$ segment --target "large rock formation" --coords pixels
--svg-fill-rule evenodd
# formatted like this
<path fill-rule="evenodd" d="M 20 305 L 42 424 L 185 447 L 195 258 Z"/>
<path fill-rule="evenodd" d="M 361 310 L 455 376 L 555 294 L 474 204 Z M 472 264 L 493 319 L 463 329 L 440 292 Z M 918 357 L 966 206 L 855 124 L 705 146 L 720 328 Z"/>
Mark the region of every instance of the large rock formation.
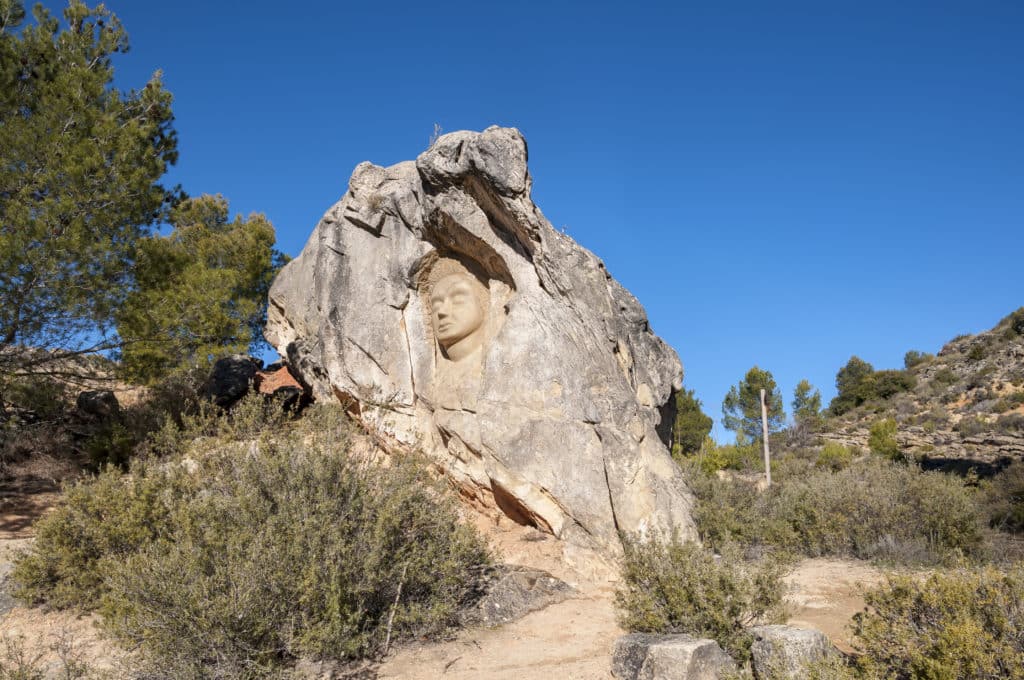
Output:
<path fill-rule="evenodd" d="M 618 530 L 640 534 L 677 531 L 684 539 L 695 536 L 690 514 L 691 498 L 664 444 L 672 421 L 672 394 L 681 387 L 682 368 L 675 352 L 651 332 L 643 307 L 607 273 L 601 260 L 552 227 L 532 201 L 525 140 L 516 129 L 492 127 L 482 133 L 456 132 L 442 136 L 416 160 L 385 168 L 362 162 L 354 171 L 347 194 L 324 215 L 300 256 L 285 267 L 271 288 L 267 337 L 319 399 L 339 398 L 381 435 L 425 449 L 468 498 L 574 543 L 617 550 Z"/>

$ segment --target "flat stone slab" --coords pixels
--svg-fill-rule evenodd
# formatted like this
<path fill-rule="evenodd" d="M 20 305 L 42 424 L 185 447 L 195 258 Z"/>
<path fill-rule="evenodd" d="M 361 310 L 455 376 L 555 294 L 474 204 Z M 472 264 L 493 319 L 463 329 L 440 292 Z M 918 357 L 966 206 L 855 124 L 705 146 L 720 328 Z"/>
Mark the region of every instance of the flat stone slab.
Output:
<path fill-rule="evenodd" d="M 736 673 L 738 669 L 734 661 L 714 640 L 697 638 L 683 634 L 659 635 L 655 634 L 635 633 L 620 638 L 616 641 L 612 664 L 612 675 L 620 680 L 717 680 L 728 673 Z"/>

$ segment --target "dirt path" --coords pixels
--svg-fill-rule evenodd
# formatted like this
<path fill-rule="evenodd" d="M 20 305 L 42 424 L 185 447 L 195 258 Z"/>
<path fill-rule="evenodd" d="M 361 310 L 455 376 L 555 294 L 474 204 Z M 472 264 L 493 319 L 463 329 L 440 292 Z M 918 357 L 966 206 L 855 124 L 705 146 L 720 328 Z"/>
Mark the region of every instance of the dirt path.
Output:
<path fill-rule="evenodd" d="M 825 633 L 837 647 L 847 652 L 851 651 L 848 626 L 853 615 L 864 608 L 864 600 L 860 593 L 862 586 L 869 586 L 879 583 L 883 578 L 882 572 L 868 562 L 819 558 L 801 561 L 785 580 L 790 589 L 786 599 L 790 603 L 791 615 L 788 623 L 793 626 L 816 629 Z"/>
<path fill-rule="evenodd" d="M 464 630 L 454 641 L 407 647 L 392 653 L 378 669 L 380 680 L 469 680 L 483 678 L 498 680 L 562 679 L 577 680 L 611 678 L 610 655 L 615 639 L 624 633 L 616 623 L 613 602 L 617 573 L 616 566 L 588 551 L 575 549 L 537 531 L 519 526 L 509 521 L 477 518 L 478 527 L 490 541 L 503 562 L 543 569 L 570 584 L 577 591 L 571 598 L 532 613 L 506 626 Z"/>
<path fill-rule="evenodd" d="M 534 613 L 504 627 L 464 631 L 455 641 L 403 649 L 392 655 L 379 669 L 379 680 L 424 680 L 442 678 L 469 680 L 484 678 L 495 680 L 516 680 L 561 678 L 567 680 L 586 680 L 611 677 L 610 656 L 615 639 L 624 633 L 616 626 L 611 589 L 591 591 Z"/>
<path fill-rule="evenodd" d="M 531 543 L 531 532 L 513 527 L 483 527 L 507 561 L 546 569 L 579 589 L 576 597 L 527 616 L 516 622 L 499 628 L 464 631 L 453 641 L 396 650 L 379 668 L 379 680 L 491 679 L 498 680 L 546 680 L 558 678 L 585 680 L 611 678 L 610 661 L 615 639 L 625 633 L 616 625 L 614 605 L 615 571 L 611 565 L 595 563 L 593 556 L 581 552 L 558 556 L 564 546 L 550 539 Z M 819 629 L 843 650 L 850 650 L 847 627 L 852 615 L 864 607 L 858 586 L 880 582 L 882 573 L 869 563 L 851 560 L 811 559 L 800 562 L 786 580 L 791 614 L 790 625 Z"/>

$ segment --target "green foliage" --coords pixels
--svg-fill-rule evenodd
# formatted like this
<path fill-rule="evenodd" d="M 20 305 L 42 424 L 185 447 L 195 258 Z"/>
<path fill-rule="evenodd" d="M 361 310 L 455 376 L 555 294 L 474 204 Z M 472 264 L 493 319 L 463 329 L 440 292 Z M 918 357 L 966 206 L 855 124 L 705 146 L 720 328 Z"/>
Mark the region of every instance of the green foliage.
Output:
<path fill-rule="evenodd" d="M 868 448 L 874 453 L 893 460 L 901 460 L 902 456 L 896 436 L 897 430 L 897 422 L 891 418 L 887 418 L 875 422 L 870 428 L 869 433 Z"/>
<path fill-rule="evenodd" d="M 816 467 L 826 468 L 836 471 L 848 468 L 854 457 L 854 451 L 850 448 L 838 443 L 829 441 L 824 444 L 815 462 Z"/>
<path fill-rule="evenodd" d="M 1010 413 L 997 418 L 994 425 L 997 431 L 1007 433 L 1024 433 L 1024 414 L 1016 413 Z"/>
<path fill-rule="evenodd" d="M 1008 329 L 1017 336 L 1024 336 L 1024 307 L 1021 307 L 1012 313 L 1003 321 L 1007 323 Z"/>
<path fill-rule="evenodd" d="M 992 478 L 982 483 L 980 489 L 981 504 L 991 526 L 1001 530 L 1016 533 L 1024 533 L 1024 462 L 1016 461 Z"/>
<path fill-rule="evenodd" d="M 904 357 L 904 367 L 908 370 L 928 361 L 934 358 L 934 355 L 916 350 L 909 350 Z"/>
<path fill-rule="evenodd" d="M 709 436 L 700 450 L 697 460 L 697 464 L 705 473 L 710 474 L 719 470 L 731 470 L 747 472 L 752 471 L 763 471 L 762 446 L 756 443 L 750 444 L 719 445 Z"/>
<path fill-rule="evenodd" d="M 916 384 L 915 376 L 904 370 L 887 370 L 875 371 L 871 365 L 855 356 L 853 356 L 844 367 L 839 370 L 836 377 L 837 395 L 830 404 L 830 411 L 835 415 L 841 415 L 869 401 L 888 399 L 901 392 L 912 390 Z"/>
<path fill-rule="evenodd" d="M 704 473 L 692 466 L 687 468 L 689 484 L 698 500 L 694 515 L 702 539 L 713 549 L 735 542 L 745 546 L 769 546 L 812 557 L 831 555 L 883 560 L 906 564 L 939 563 L 963 557 L 981 557 L 985 548 L 982 518 L 971 491 L 961 479 L 874 457 L 869 457 L 838 471 L 790 458 L 780 458 L 771 489 L 762 493 L 746 481 L 722 479 Z"/>
<path fill-rule="evenodd" d="M 979 361 L 985 358 L 986 354 L 986 349 L 983 345 L 979 343 L 974 345 L 969 352 L 967 356 L 969 360 L 975 361 Z"/>
<path fill-rule="evenodd" d="M 659 633 L 680 632 L 714 639 L 738 660 L 748 659 L 752 637 L 744 628 L 759 623 L 780 623 L 784 620 L 782 566 L 776 561 L 749 562 L 742 559 L 737 550 L 726 547 L 719 558 L 697 544 L 674 539 L 666 542 L 655 540 L 646 542 L 624 541 L 622 584 L 616 595 L 620 624 L 629 631 Z"/>
<path fill-rule="evenodd" d="M 858 650 L 863 653 L 861 667 L 872 674 L 900 679 L 953 680 L 964 678 L 987 680 L 1024 678 L 1024 567 L 1018 566 L 1005 572 L 990 568 L 934 573 L 925 580 L 905 575 L 890 575 L 886 583 L 865 592 L 866 609 L 854 617 L 854 633 Z"/>
<path fill-rule="evenodd" d="M 976 416 L 972 417 L 964 416 L 955 426 L 956 431 L 964 438 L 978 434 L 992 429 L 990 425 L 980 416 Z"/>
<path fill-rule="evenodd" d="M 745 437 L 747 441 L 762 441 L 762 421 L 760 390 L 764 389 L 767 393 L 765 398 L 768 414 L 768 427 L 769 433 L 780 431 L 785 423 L 785 415 L 781 393 L 771 373 L 754 365 L 746 374 L 739 384 L 731 387 L 723 402 L 722 409 L 724 427 Z"/>
<path fill-rule="evenodd" d="M 821 423 L 822 416 L 821 411 L 822 406 L 820 390 L 814 389 L 807 379 L 803 379 L 797 385 L 794 391 L 794 398 L 792 404 L 794 421 L 798 425 L 815 431 Z"/>
<path fill-rule="evenodd" d="M 863 403 L 869 396 L 869 390 L 864 387 L 874 372 L 873 366 L 853 355 L 846 365 L 837 372 L 836 379 L 837 394 L 830 404 L 830 409 L 834 415 L 840 415 Z"/>
<path fill-rule="evenodd" d="M 265 319 L 268 288 L 285 257 L 273 248 L 275 238 L 274 229 L 263 215 L 254 214 L 245 219 L 240 216 L 229 222 L 228 202 L 220 196 L 204 196 L 182 202 L 171 214 L 172 232 L 166 236 L 157 235 L 140 240 L 136 284 L 116 314 L 118 332 L 126 344 L 122 357 L 122 367 L 129 379 L 151 383 L 185 367 L 204 369 L 221 356 L 248 351 L 256 354 L 262 341 L 260 327 Z"/>
<path fill-rule="evenodd" d="M 1024 390 L 1018 390 L 1003 397 L 993 406 L 992 410 L 997 413 L 1001 413 L 1015 409 L 1024 404 Z"/>
<path fill-rule="evenodd" d="M 874 373 L 870 382 L 871 390 L 869 397 L 885 400 L 899 393 L 912 390 L 916 385 L 916 380 L 914 376 L 905 371 L 897 370 L 882 370 Z"/>
<path fill-rule="evenodd" d="M 948 386 L 957 382 L 957 377 L 953 371 L 948 367 L 944 367 L 936 372 L 933 376 L 932 381 L 936 384 L 942 386 Z"/>
<path fill-rule="evenodd" d="M 34 10 L 35 21 L 16 33 L 24 18 L 21 1 L 4 0 L 0 21 L 0 348 L 0 373 L 35 370 L 78 352 L 110 349 L 116 342 L 108 332 L 112 314 L 123 302 L 132 281 L 136 242 L 161 220 L 176 194 L 157 183 L 177 155 L 170 94 L 164 90 L 158 73 L 140 90 L 123 93 L 113 87 L 112 55 L 127 51 L 127 37 L 118 19 L 101 6 L 91 9 L 75 0 L 65 9 L 66 30 L 40 3 Z"/>
<path fill-rule="evenodd" d="M 695 397 L 693 390 L 683 390 L 675 394 L 676 415 L 672 433 L 672 450 L 673 456 L 690 456 L 699 452 L 713 425 L 712 419 L 703 412 L 700 400 Z"/>
<path fill-rule="evenodd" d="M 22 595 L 54 606 L 100 607 L 108 631 L 139 648 L 152 673 L 160 677 L 250 677 L 272 674 L 298 657 L 360 657 L 380 652 L 390 620 L 393 640 L 439 633 L 455 622 L 458 612 L 474 594 L 489 557 L 481 538 L 458 522 L 450 499 L 416 458 L 392 459 L 386 467 L 350 453 L 351 427 L 340 409 L 312 408 L 302 421 L 289 424 L 272 415 L 271 427 L 259 427 L 271 413 L 259 400 L 249 399 L 227 417 L 187 416 L 185 432 L 169 426 L 151 445 L 165 457 L 134 463 L 129 477 L 111 471 L 71 489 L 63 506 L 40 522 L 37 543 L 15 569 Z"/>
<path fill-rule="evenodd" d="M 181 490 L 182 480 L 175 470 L 156 467 L 146 473 L 126 476 L 114 468 L 108 468 L 96 477 L 66 488 L 63 500 L 55 510 L 38 521 L 35 526 L 37 536 L 30 552 L 16 564 L 12 577 L 17 586 L 17 595 L 33 603 L 45 603 L 58 608 L 94 609 L 107 591 L 105 579 L 113 562 L 139 550 L 141 546 L 150 543 L 163 533 L 175 494 Z"/>

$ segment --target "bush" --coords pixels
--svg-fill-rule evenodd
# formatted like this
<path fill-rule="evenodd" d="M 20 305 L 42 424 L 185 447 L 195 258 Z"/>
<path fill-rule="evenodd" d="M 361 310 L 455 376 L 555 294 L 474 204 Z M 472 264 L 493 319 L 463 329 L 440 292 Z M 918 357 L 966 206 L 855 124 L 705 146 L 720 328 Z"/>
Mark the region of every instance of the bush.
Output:
<path fill-rule="evenodd" d="M 1000 432 L 1007 433 L 1024 433 L 1024 414 L 1016 413 L 1012 413 L 998 417 L 994 424 L 994 429 Z"/>
<path fill-rule="evenodd" d="M 980 555 L 984 546 L 981 517 L 969 490 L 961 480 L 938 472 L 922 472 L 916 467 L 874 459 L 835 473 L 821 472 L 801 480 L 792 480 L 778 490 L 773 511 L 786 519 L 798 541 L 793 548 L 807 555 L 846 555 L 868 559 L 880 559 L 908 564 L 942 562 L 964 555 Z"/>
<path fill-rule="evenodd" d="M 709 474 L 718 470 L 733 470 L 745 472 L 763 470 L 763 452 L 762 445 L 756 443 L 752 444 L 718 445 L 712 441 L 704 446 L 698 458 L 699 464 L 703 470 Z"/>
<path fill-rule="evenodd" d="M 694 542 L 682 542 L 675 539 L 665 542 L 654 540 L 644 543 L 624 540 L 623 581 L 616 595 L 620 625 L 632 632 L 670 633 L 679 632 L 715 639 L 740 662 L 748 658 L 753 637 L 744 629 L 757 623 L 780 623 L 784 620 L 782 566 L 776 561 L 747 562 L 742 559 L 734 547 L 726 547 L 719 558 Z"/>
<path fill-rule="evenodd" d="M 923 582 L 910 576 L 890 576 L 885 584 L 868 591 L 865 596 L 867 609 L 854 617 L 854 633 L 859 650 L 863 653 L 861 668 L 883 677 L 932 679 L 936 680 L 1024 678 L 1024 567 L 1018 566 L 1006 573 L 990 567 L 978 570 L 960 570 L 950 573 L 935 573 Z"/>
<path fill-rule="evenodd" d="M 1024 307 L 1021 307 L 1009 315 L 1005 320 L 1008 325 L 1008 329 L 1014 334 L 1018 336 L 1024 336 Z"/>
<path fill-rule="evenodd" d="M 980 503 L 988 519 L 990 526 L 1005 531 L 1016 533 L 1024 533 L 1024 462 L 1016 461 L 994 477 L 982 483 L 980 489 Z"/>
<path fill-rule="evenodd" d="M 955 426 L 956 431 L 964 438 L 972 436 L 990 430 L 990 426 L 981 416 L 969 417 L 964 416 Z"/>
<path fill-rule="evenodd" d="M 934 358 L 934 355 L 916 350 L 909 350 L 904 357 L 904 364 L 906 369 L 910 369 Z"/>
<path fill-rule="evenodd" d="M 815 463 L 816 467 L 822 467 L 830 469 L 834 471 L 844 469 L 849 466 L 853 459 L 853 450 L 836 442 L 826 442 L 818 456 Z"/>
<path fill-rule="evenodd" d="M 902 455 L 896 438 L 897 426 L 896 421 L 890 417 L 876 422 L 870 427 L 868 445 L 870 450 L 891 460 L 902 460 Z"/>
<path fill-rule="evenodd" d="M 945 367 L 937 371 L 936 371 L 932 378 L 932 383 L 942 386 L 948 386 L 957 382 L 957 376 L 950 368 Z"/>
<path fill-rule="evenodd" d="M 170 506 L 189 494 L 180 475 L 172 468 L 153 468 L 128 477 L 113 467 L 108 467 L 95 478 L 79 482 L 67 488 L 59 507 L 35 523 L 36 538 L 30 551 L 16 565 L 12 573 L 17 596 L 35 604 L 46 603 L 53 607 L 89 610 L 96 608 L 107 591 L 106 578 L 112 563 L 133 553 L 166 532 Z"/>
<path fill-rule="evenodd" d="M 886 400 L 899 393 L 911 390 L 916 386 L 916 380 L 912 374 L 902 370 L 883 370 L 873 373 L 870 398 Z"/>
<path fill-rule="evenodd" d="M 985 547 L 982 516 L 967 485 L 958 478 L 878 458 L 868 458 L 840 471 L 811 467 L 799 474 L 787 470 L 767 492 L 759 492 L 749 485 L 705 476 L 692 468 L 687 471 L 690 484 L 698 501 L 693 515 L 702 539 L 715 550 L 734 541 L 744 546 L 769 546 L 813 557 L 831 555 L 883 560 L 906 564 L 937 563 L 982 555 Z"/>
<path fill-rule="evenodd" d="M 216 436 L 192 437 L 186 454 L 134 466 L 130 478 L 109 471 L 95 481 L 81 484 L 58 513 L 41 521 L 40 540 L 17 569 L 36 599 L 58 605 L 100 606 L 108 630 L 139 648 L 153 672 L 162 677 L 248 677 L 269 674 L 299 656 L 353 658 L 378 654 L 390 630 L 392 640 L 439 633 L 454 622 L 461 608 L 472 598 L 489 557 L 481 538 L 457 522 L 453 505 L 420 461 L 408 457 L 375 464 L 349 452 L 350 427 L 339 409 L 316 408 L 299 423 L 240 441 L 233 435 L 247 431 L 260 416 L 201 421 L 201 427 L 223 428 Z M 73 548 L 80 539 L 128 531 L 127 538 L 86 541 L 87 552 Z M 74 566 L 89 578 L 74 577 Z"/>
<path fill-rule="evenodd" d="M 701 539 L 712 549 L 718 550 L 734 542 L 744 546 L 789 546 L 798 543 L 792 528 L 787 522 L 771 513 L 767 495 L 757 490 L 754 485 L 742 480 L 733 481 L 706 474 L 698 468 L 691 467 L 685 469 L 690 487 L 698 499 L 693 514 Z"/>

